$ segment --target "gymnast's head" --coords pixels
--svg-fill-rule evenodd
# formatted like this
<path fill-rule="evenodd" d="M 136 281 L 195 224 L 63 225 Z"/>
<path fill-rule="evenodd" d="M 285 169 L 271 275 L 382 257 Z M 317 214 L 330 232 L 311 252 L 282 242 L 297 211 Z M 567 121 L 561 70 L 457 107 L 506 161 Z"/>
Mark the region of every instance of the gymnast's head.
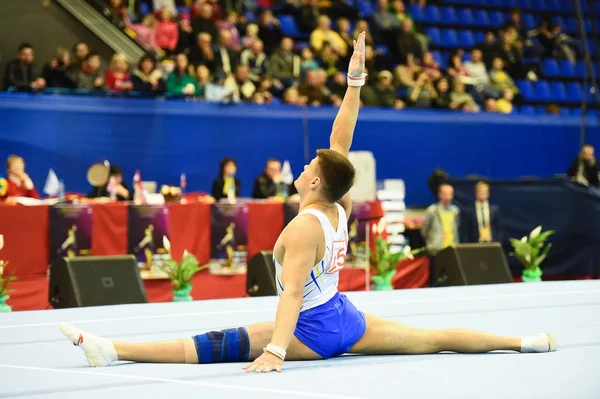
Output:
<path fill-rule="evenodd" d="M 309 198 L 313 201 L 322 201 L 332 204 L 340 200 L 350 189 L 354 185 L 355 171 L 354 166 L 346 157 L 335 151 L 327 149 L 322 149 L 317 151 L 317 156 L 311 160 L 309 164 L 304 167 L 304 170 L 295 182 L 295 186 L 301 199 Z"/>

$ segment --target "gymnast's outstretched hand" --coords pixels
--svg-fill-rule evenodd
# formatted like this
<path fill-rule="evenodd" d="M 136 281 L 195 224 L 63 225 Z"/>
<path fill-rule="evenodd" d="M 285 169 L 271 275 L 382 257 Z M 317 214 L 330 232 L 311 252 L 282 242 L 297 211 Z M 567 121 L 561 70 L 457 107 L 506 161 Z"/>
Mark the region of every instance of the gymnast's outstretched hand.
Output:
<path fill-rule="evenodd" d="M 281 372 L 284 361 L 278 357 L 268 352 L 265 352 L 251 363 L 251 364 L 242 368 L 248 372 L 265 373 L 273 371 Z"/>
<path fill-rule="evenodd" d="M 355 78 L 359 78 L 363 76 L 365 65 L 365 52 L 366 54 L 365 45 L 365 33 L 364 31 L 359 34 L 356 40 L 353 41 L 354 51 L 349 63 L 348 72 L 349 75 Z"/>

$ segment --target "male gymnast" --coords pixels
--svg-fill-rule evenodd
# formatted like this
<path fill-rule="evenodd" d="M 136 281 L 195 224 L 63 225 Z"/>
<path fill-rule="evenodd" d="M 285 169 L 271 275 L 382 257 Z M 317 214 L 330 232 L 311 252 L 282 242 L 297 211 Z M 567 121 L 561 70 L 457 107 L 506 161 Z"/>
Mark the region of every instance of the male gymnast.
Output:
<path fill-rule="evenodd" d="M 116 361 L 164 363 L 198 363 L 247 362 L 243 369 L 249 372 L 281 371 L 285 360 L 309 360 L 326 359 L 347 353 L 364 354 L 430 354 L 448 351 L 463 353 L 482 353 L 498 350 L 525 352 L 547 352 L 556 350 L 557 342 L 553 336 L 545 332 L 523 338 L 500 336 L 472 330 L 424 330 L 403 325 L 396 322 L 360 312 L 344 295 L 338 292 L 339 272 L 343 266 L 348 243 L 347 221 L 351 211 L 351 199 L 349 193 L 354 181 L 355 171 L 348 158 L 359 110 L 360 87 L 364 84 L 365 34 L 363 31 L 354 43 L 354 50 L 348 69 L 348 88 L 333 125 L 330 141 L 330 149 L 319 150 L 314 158 L 295 182 L 300 198 L 300 212 L 284 230 L 276 242 L 273 253 L 279 299 L 275 321 L 197 335 L 191 338 L 149 343 L 132 343 L 116 342 L 85 332 L 64 323 L 59 327 L 74 345 L 78 346 L 85 352 L 89 366 L 107 366 Z"/>

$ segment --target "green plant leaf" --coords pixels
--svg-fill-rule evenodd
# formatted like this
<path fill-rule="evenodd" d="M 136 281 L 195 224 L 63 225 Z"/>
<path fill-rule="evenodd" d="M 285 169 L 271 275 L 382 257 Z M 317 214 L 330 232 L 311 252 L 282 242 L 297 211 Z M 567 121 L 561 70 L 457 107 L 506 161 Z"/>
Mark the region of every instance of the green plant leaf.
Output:
<path fill-rule="evenodd" d="M 538 256 L 534 262 L 533 266 L 538 268 L 545 259 L 546 258 L 549 251 L 552 246 L 551 242 L 550 244 L 549 242 L 542 252 L 540 256 Z"/>

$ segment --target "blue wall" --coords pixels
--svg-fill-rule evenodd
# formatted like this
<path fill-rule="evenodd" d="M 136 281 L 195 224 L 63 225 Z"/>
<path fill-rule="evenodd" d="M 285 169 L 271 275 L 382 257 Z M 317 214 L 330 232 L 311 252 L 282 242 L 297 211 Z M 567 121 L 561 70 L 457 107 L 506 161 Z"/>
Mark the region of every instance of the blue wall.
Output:
<path fill-rule="evenodd" d="M 50 166 L 64 181 L 68 191 L 90 191 L 84 175 L 90 164 L 105 159 L 122 166 L 127 180 L 131 181 L 134 171 L 140 169 L 144 180 L 156 180 L 160 184 L 178 184 L 180 173 L 187 173 L 189 190 L 208 190 L 218 171 L 218 161 L 225 156 L 233 156 L 238 162 L 243 195 L 250 195 L 253 178 L 260 173 L 268 157 L 289 159 L 296 176 L 305 164 L 305 143 L 312 158 L 316 149 L 328 146 L 328 138 L 337 110 L 329 108 L 312 108 L 306 111 L 297 108 L 244 105 L 215 105 L 196 102 L 2 94 L 0 98 L 0 160 L 13 153 L 25 157 L 29 174 L 41 190 Z M 581 119 L 574 117 L 479 115 L 422 111 L 402 111 L 363 109 L 360 114 L 353 149 L 372 151 L 376 157 L 378 179 L 403 178 L 407 185 L 407 204 L 424 206 L 432 201 L 425 181 L 435 167 L 441 167 L 454 176 L 464 176 L 475 173 L 493 178 L 514 178 L 524 175 L 551 176 L 565 171 L 579 147 Z M 586 140 L 600 148 L 600 128 L 597 121 L 589 118 Z"/>

